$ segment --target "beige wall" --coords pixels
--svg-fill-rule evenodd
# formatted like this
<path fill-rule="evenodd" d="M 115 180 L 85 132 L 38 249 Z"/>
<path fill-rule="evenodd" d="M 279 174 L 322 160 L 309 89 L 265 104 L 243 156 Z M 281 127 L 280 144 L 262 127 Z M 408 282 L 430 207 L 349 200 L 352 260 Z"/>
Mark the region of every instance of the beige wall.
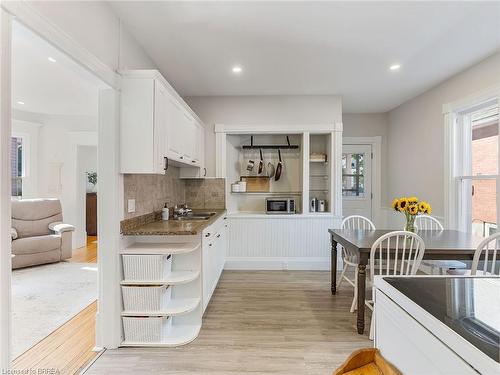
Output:
<path fill-rule="evenodd" d="M 207 170 L 209 176 L 215 175 L 215 141 L 214 124 L 248 125 L 261 124 L 326 124 L 342 121 L 342 111 L 341 98 L 337 96 L 213 96 L 211 97 L 188 97 L 184 98 L 188 104 L 198 115 L 207 126 L 205 149 L 205 154 Z"/>
<path fill-rule="evenodd" d="M 434 215 L 443 216 L 444 186 L 443 176 L 444 172 L 444 122 L 442 112 L 442 105 L 448 103 L 465 98 L 487 88 L 500 83 L 500 52 L 474 66 L 456 75 L 432 89 L 408 101 L 389 112 L 388 145 L 388 205 L 391 198 L 403 195 L 416 195 L 420 198 L 428 200 L 434 206 Z"/>
<path fill-rule="evenodd" d="M 367 114 L 343 114 L 343 137 L 368 137 L 381 136 L 382 141 L 381 146 L 381 205 L 385 206 L 388 198 L 387 197 L 388 187 L 387 189 L 388 172 L 387 167 L 388 163 L 387 156 L 388 130 L 388 113 L 369 113 Z"/>

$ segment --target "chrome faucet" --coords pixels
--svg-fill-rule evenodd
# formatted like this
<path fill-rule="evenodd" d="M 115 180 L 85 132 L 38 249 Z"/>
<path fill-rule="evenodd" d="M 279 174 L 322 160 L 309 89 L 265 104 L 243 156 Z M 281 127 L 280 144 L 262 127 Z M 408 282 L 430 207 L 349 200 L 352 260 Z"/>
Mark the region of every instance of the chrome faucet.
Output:
<path fill-rule="evenodd" d="M 182 204 L 184 205 L 175 205 L 173 214 L 174 218 L 176 218 L 186 216 L 193 211 L 191 210 L 193 209 L 189 209 L 186 204 Z"/>

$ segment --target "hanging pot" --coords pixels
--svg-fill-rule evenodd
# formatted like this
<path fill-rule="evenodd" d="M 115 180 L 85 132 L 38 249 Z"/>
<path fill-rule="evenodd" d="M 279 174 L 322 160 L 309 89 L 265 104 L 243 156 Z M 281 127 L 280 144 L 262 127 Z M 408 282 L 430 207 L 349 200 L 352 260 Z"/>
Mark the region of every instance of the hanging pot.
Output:
<path fill-rule="evenodd" d="M 270 178 L 273 178 L 275 174 L 275 167 L 273 163 L 269 162 L 268 163 L 266 167 L 267 176 Z"/>
<path fill-rule="evenodd" d="M 275 181 L 277 181 L 280 179 L 282 172 L 283 164 L 282 162 L 280 149 L 278 149 L 279 161 L 276 167 L 275 176 Z"/>
<path fill-rule="evenodd" d="M 264 166 L 263 156 L 262 153 L 262 149 L 258 150 L 260 151 L 260 159 L 258 167 L 258 173 L 259 175 L 262 174 Z"/>

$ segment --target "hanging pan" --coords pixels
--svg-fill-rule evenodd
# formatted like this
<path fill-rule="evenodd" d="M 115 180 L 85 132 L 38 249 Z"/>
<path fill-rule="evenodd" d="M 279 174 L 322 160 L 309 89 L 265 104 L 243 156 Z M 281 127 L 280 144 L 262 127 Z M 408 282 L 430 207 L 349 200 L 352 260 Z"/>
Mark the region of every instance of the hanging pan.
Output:
<path fill-rule="evenodd" d="M 281 155 L 280 149 L 278 149 L 279 161 L 277 165 L 276 164 L 275 175 L 275 181 L 277 181 L 280 179 L 282 172 L 283 165 Z"/>
<path fill-rule="evenodd" d="M 258 173 L 259 175 L 262 174 L 264 166 L 264 163 L 262 153 L 262 149 L 258 150 L 260 151 L 260 159 L 258 167 Z"/>

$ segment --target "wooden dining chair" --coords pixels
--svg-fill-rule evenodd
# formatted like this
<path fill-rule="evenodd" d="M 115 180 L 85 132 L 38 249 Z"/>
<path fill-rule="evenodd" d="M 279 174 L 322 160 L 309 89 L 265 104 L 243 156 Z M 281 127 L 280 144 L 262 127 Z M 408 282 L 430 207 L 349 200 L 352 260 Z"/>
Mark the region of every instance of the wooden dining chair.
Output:
<path fill-rule="evenodd" d="M 384 234 L 373 243 L 370 253 L 370 281 L 373 286 L 374 281 L 374 277 L 380 275 L 384 276 L 399 275 L 415 275 L 419 267 L 425 252 L 425 244 L 422 238 L 414 233 L 406 231 L 395 231 Z M 373 339 L 375 310 L 373 295 L 371 300 L 365 300 L 365 305 L 373 311 L 370 328 L 370 339 Z M 390 256 L 390 249 L 394 249 L 394 256 Z"/>
<path fill-rule="evenodd" d="M 473 259 L 471 270 L 471 275 L 481 274 L 484 275 L 500 275 L 500 232 L 492 235 L 484 239 L 478 246 Z M 478 268 L 481 256 L 485 255 L 484 256 L 482 270 L 478 271 Z"/>
<path fill-rule="evenodd" d="M 351 313 L 355 311 L 357 307 L 357 293 L 358 263 L 358 258 L 356 254 L 349 250 L 342 247 L 342 251 L 341 254 L 343 262 L 343 268 L 337 287 L 340 287 L 343 280 L 344 280 L 354 287 L 354 295 L 350 310 Z M 341 229 L 364 230 L 376 230 L 374 223 L 368 218 L 358 215 L 352 215 L 343 219 L 341 225 Z M 349 267 L 354 267 L 354 279 L 352 280 L 345 274 Z"/>
<path fill-rule="evenodd" d="M 439 270 L 439 274 L 443 274 L 447 272 L 444 270 L 466 269 L 467 265 L 462 262 L 454 260 L 426 260 L 421 263 L 425 266 L 430 267 L 432 274 L 435 269 Z M 439 220 L 432 216 L 428 215 L 418 215 L 415 219 L 415 228 L 418 234 L 418 230 L 427 230 L 442 231 L 444 230 L 443 226 Z"/>

